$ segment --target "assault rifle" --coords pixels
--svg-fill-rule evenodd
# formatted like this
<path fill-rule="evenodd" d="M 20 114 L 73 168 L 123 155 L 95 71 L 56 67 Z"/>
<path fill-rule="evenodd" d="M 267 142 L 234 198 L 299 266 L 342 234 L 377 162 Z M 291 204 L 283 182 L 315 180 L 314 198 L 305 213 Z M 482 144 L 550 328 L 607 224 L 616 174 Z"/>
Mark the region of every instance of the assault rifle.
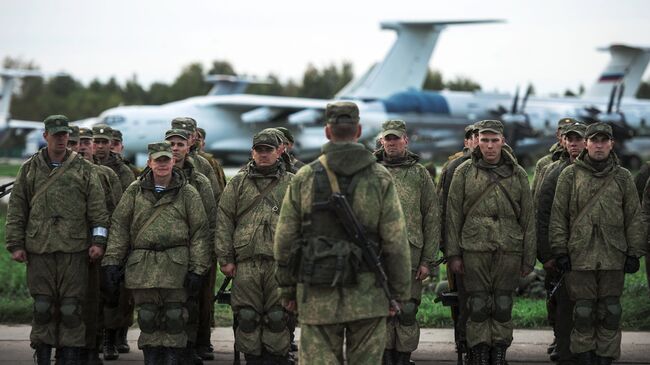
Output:
<path fill-rule="evenodd" d="M 12 185 L 16 182 L 14 181 L 1 185 L 0 186 L 0 198 L 1 198 L 7 195 L 11 192 L 12 188 Z"/>
<path fill-rule="evenodd" d="M 337 216 L 348 234 L 354 243 L 362 249 L 363 257 L 365 263 L 375 274 L 377 280 L 384 292 L 394 310 L 400 314 L 401 308 L 397 301 L 392 298 L 388 285 L 388 279 L 384 269 L 379 255 L 376 250 L 377 244 L 367 238 L 364 228 L 355 215 L 345 195 L 338 193 L 333 193 L 330 198 L 332 205 Z"/>
<path fill-rule="evenodd" d="M 231 291 L 227 289 L 233 279 L 230 277 L 225 277 L 225 278 L 217 293 L 213 298 L 213 302 L 217 302 L 219 304 L 224 304 L 231 305 Z M 234 354 L 233 365 L 240 365 L 240 353 L 234 345 Z M 238 325 L 237 317 L 233 314 L 233 332 L 235 332 Z"/>

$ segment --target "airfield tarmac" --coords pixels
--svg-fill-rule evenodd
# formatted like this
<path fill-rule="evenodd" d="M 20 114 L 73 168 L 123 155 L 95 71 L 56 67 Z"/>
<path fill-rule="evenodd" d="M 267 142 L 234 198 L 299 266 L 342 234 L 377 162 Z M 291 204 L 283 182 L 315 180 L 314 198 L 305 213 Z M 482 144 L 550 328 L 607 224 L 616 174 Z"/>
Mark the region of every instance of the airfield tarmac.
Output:
<path fill-rule="evenodd" d="M 549 364 L 546 348 L 552 339 L 552 332 L 548 330 L 515 330 L 514 337 L 514 342 L 508 353 L 508 360 L 510 364 L 528 364 L 532 365 Z M 422 329 L 419 349 L 413 354 L 413 359 L 418 365 L 451 364 L 456 364 L 456 355 L 454 350 L 452 329 Z M 0 364 L 13 364 L 22 365 L 33 364 L 33 351 L 29 347 L 29 335 L 30 327 L 26 325 L 0 325 Z M 622 358 L 616 364 L 650 364 L 650 332 L 623 332 Z M 213 329 L 212 342 L 215 348 L 216 361 L 205 361 L 206 364 L 231 365 L 233 357 L 233 334 L 230 328 L 221 327 Z M 132 351 L 128 354 L 121 354 L 118 361 L 105 362 L 105 364 L 132 364 L 143 361 L 142 352 L 137 349 L 138 329 L 131 329 L 128 334 L 128 338 Z"/>

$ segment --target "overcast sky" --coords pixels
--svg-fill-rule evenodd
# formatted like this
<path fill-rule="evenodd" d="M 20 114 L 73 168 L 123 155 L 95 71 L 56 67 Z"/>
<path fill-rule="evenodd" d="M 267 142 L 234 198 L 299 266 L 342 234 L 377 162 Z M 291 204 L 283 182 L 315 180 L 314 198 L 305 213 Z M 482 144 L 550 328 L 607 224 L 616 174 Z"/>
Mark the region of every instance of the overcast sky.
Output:
<path fill-rule="evenodd" d="M 454 20 L 495 18 L 507 20 L 505 24 L 450 27 L 441 36 L 429 65 L 441 71 L 446 78 L 462 75 L 478 81 L 485 90 L 513 91 L 516 85 L 532 82 L 540 94 L 576 89 L 581 83 L 588 87 L 604 68 L 609 58 L 607 53 L 599 52 L 595 48 L 615 43 L 650 46 L 650 0 L 559 0 L 531 1 L 526 0 L 452 1 L 424 0 L 361 1 L 347 0 L 310 1 L 306 0 L 210 1 L 121 0 L 103 1 L 81 0 L 0 0 L 0 58 L 11 56 L 35 61 L 45 72 L 65 71 L 87 83 L 94 78 L 106 80 L 113 75 L 122 81 L 136 74 L 140 82 L 147 85 L 155 81 L 170 82 L 178 75 L 182 67 L 192 62 L 200 62 L 207 68 L 213 59 L 227 60 L 241 73 L 264 76 L 272 72 L 284 79 L 299 79 L 308 63 L 321 67 L 333 62 L 352 61 L 356 75 L 360 75 L 374 62 L 381 60 L 395 39 L 393 31 L 380 31 L 379 22 L 383 20 Z"/>

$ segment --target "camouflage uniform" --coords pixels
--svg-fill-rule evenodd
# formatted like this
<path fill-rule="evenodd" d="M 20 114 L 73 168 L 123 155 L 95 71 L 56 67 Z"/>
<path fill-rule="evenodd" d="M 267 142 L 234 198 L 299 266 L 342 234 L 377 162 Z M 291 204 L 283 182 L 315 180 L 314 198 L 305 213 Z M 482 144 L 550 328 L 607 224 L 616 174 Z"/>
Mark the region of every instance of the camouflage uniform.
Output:
<path fill-rule="evenodd" d="M 145 351 L 145 356 L 155 356 L 153 350 L 159 348 L 185 348 L 187 341 L 185 329 L 189 314 L 185 306 L 187 295 L 184 284 L 190 277 L 205 274 L 209 267 L 210 247 L 208 239 L 209 229 L 201 198 L 197 190 L 188 183 L 181 172 L 174 168 L 171 182 L 164 190 L 158 191 L 154 185 L 153 172 L 148 172 L 126 190 L 113 215 L 108 248 L 102 264 L 108 271 L 108 267 L 125 266 L 125 286 L 132 292 L 138 312 L 138 321 L 141 331 L 137 346 Z M 171 148 L 167 142 L 149 144 L 150 158 L 155 160 L 161 156 L 171 156 Z M 175 350 L 167 350 L 167 357 L 173 356 Z"/>
<path fill-rule="evenodd" d="M 301 346 L 300 361 L 302 365 L 323 364 L 343 364 L 343 341 L 346 341 L 347 361 L 351 364 L 380 364 L 385 346 L 386 322 L 389 306 L 388 300 L 376 282 L 375 274 L 363 265 L 356 275 L 356 283 L 348 286 L 315 286 L 297 282 L 294 272 L 296 266 L 289 266 L 289 261 L 300 242 L 307 238 L 304 232 L 308 225 L 315 235 L 324 235 L 330 240 L 349 240 L 348 236 L 338 220 L 330 213 L 314 211 L 312 205 L 316 195 L 323 195 L 330 190 L 327 185 L 315 187 L 317 176 L 324 173 L 321 161 L 314 161 L 300 169 L 285 195 L 275 238 L 275 257 L 278 262 L 277 279 L 281 288 L 281 295 L 288 300 L 296 300 L 301 323 Z M 374 237 L 381 251 L 390 289 L 393 297 L 406 303 L 411 297 L 409 247 L 406 226 L 393 178 L 384 167 L 376 163 L 374 156 L 361 144 L 350 142 L 329 142 L 322 147 L 329 168 L 336 174 L 338 181 L 354 187 L 350 201 L 353 210 L 369 236 Z M 328 123 L 358 123 L 358 110 L 352 102 L 338 102 L 327 105 L 326 116 Z M 346 247 L 355 248 L 355 244 L 348 242 Z"/>
<path fill-rule="evenodd" d="M 92 166 L 75 152 L 68 151 L 60 165 L 54 165 L 50 160 L 46 147 L 23 163 L 18 173 L 9 202 L 6 225 L 6 247 L 11 252 L 23 249 L 27 254 L 27 285 L 34 302 L 34 315 L 30 340 L 40 359 L 39 349 L 55 347 L 61 347 L 73 357 L 80 356 L 80 348 L 85 346 L 85 326 L 82 319 L 88 276 L 88 262 L 89 234 L 93 228 L 93 244 L 104 245 L 109 219 L 100 182 Z M 60 116 L 50 116 L 45 121 L 46 131 L 51 134 L 69 131 L 67 118 Z M 49 353 L 44 355 L 49 359 Z"/>
<path fill-rule="evenodd" d="M 142 171 L 130 161 L 122 156 L 121 154 L 118 154 L 119 159 L 130 169 L 136 178 L 140 175 Z M 121 131 L 120 131 L 116 129 L 112 129 L 112 140 L 115 140 L 120 142 L 121 144 L 123 141 L 123 137 Z M 126 186 L 122 188 L 126 190 Z"/>
<path fill-rule="evenodd" d="M 110 167 L 119 177 L 121 183 L 121 187 L 123 191 L 135 180 L 135 175 L 118 154 L 110 152 L 107 158 L 103 160 L 96 160 L 97 164 Z M 92 128 L 94 139 L 106 139 L 110 142 L 113 137 L 113 131 L 111 127 L 104 125 L 97 125 Z"/>
<path fill-rule="evenodd" d="M 644 219 L 646 226 L 650 225 L 650 178 L 648 183 L 647 181 L 644 191 L 642 203 L 642 211 Z M 650 289 L 650 255 L 647 254 L 650 250 L 650 235 L 646 246 L 646 255 L 645 259 L 646 265 L 646 272 L 647 282 Z"/>
<path fill-rule="evenodd" d="M 619 165 L 618 159 L 612 152 L 605 161 L 593 162 L 585 149 L 572 165 L 564 169 L 559 176 L 552 209 L 549 232 L 552 253 L 557 257 L 569 256 L 571 269 L 566 279 L 567 288 L 571 300 L 575 301 L 574 316 L 575 325 L 571 335 L 570 351 L 576 354 L 586 354 L 594 352 L 599 357 L 614 359 L 619 357 L 621 336 L 620 323 L 622 310 L 620 302 L 624 280 L 623 268 L 628 256 L 641 257 L 644 252 L 646 234 L 641 217 L 638 196 L 630 173 Z M 587 138 L 598 133 L 608 134 L 611 139 L 611 127 L 602 123 L 594 123 L 587 128 Z M 596 197 L 599 191 L 603 192 Z"/>
<path fill-rule="evenodd" d="M 650 214 L 650 210 L 647 209 L 644 195 L 647 190 L 646 185 L 649 179 L 650 181 L 650 162 L 646 162 L 640 169 L 635 178 L 634 182 L 638 192 L 639 198 L 643 202 L 644 214 Z M 646 255 L 645 260 L 646 275 L 648 284 L 650 289 L 650 255 Z M 647 249 L 647 251 L 650 251 L 650 243 Z M 649 220 L 646 222 L 650 222 L 650 218 Z M 645 216 L 648 217 L 648 215 Z"/>
<path fill-rule="evenodd" d="M 532 186 L 531 190 L 533 194 L 533 197 L 536 197 L 539 188 L 542 181 L 545 168 L 548 165 L 559 158 L 564 151 L 564 147 L 558 142 L 555 142 L 551 147 L 548 154 L 539 159 L 536 164 L 534 173 L 533 177 Z M 557 133 L 561 132 L 564 126 L 578 122 L 578 121 L 572 118 L 563 118 L 558 121 L 557 126 Z"/>
<path fill-rule="evenodd" d="M 415 279 L 419 267 L 424 266 L 432 268 L 438 250 L 440 237 L 440 219 L 437 194 L 433 183 L 427 170 L 419 162 L 419 156 L 408 151 L 402 159 L 396 160 L 389 160 L 382 148 L 374 154 L 378 162 L 389 170 L 393 177 L 407 225 L 407 235 L 410 246 L 411 268 L 411 300 L 403 306 L 401 315 L 389 318 L 387 322 L 387 338 L 386 349 L 396 351 L 400 353 L 410 353 L 416 350 L 419 342 L 420 329 L 418 323 L 415 319 L 421 299 L 422 281 Z M 384 123 L 382 137 L 391 134 L 401 133 L 400 137 L 406 134 L 406 127 L 403 121 L 389 121 Z"/>
<path fill-rule="evenodd" d="M 247 360 L 262 357 L 273 357 L 278 359 L 287 355 L 289 348 L 289 332 L 286 326 L 286 315 L 281 305 L 274 276 L 273 237 L 278 219 L 280 203 L 293 174 L 286 172 L 283 165 L 278 161 L 272 166 L 260 168 L 252 161 L 228 182 L 218 206 L 215 249 L 219 265 L 236 264 L 236 274 L 233 279 L 231 304 L 239 324 L 235 333 L 235 344 L 237 349 L 245 354 Z M 275 137 L 267 133 L 258 133 L 254 139 L 254 144 L 272 144 L 277 148 Z M 262 200 L 255 198 L 271 185 L 275 184 Z"/>
<path fill-rule="evenodd" d="M 535 232 L 533 207 L 526 173 L 506 150 L 502 149 L 500 162 L 494 166 L 484 161 L 479 148 L 472 152 L 471 159 L 460 165 L 454 174 L 448 198 L 446 218 L 448 230 L 446 252 L 447 258 L 462 257 L 465 269 L 464 282 L 469 297 L 468 302 L 469 315 L 466 332 L 468 346 L 477 350 L 486 346 L 492 347 L 492 351 L 504 350 L 511 344 L 513 327 L 511 316 L 514 291 L 517 287 L 520 270 L 532 270 L 535 263 Z M 499 121 L 483 121 L 479 123 L 480 132 L 502 133 L 503 127 Z M 493 180 L 498 180 L 502 187 L 498 186 Z"/>

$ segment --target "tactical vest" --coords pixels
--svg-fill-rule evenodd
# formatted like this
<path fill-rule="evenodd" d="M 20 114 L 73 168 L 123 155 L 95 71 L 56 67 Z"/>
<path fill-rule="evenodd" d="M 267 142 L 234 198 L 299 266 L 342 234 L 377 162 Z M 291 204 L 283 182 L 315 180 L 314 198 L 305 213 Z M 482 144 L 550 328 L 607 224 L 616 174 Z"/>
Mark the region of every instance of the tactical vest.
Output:
<path fill-rule="evenodd" d="M 352 286 L 356 284 L 356 273 L 370 271 L 362 257 L 362 249 L 351 241 L 342 223 L 337 216 L 330 202 L 332 191 L 325 169 L 318 160 L 310 164 L 314 172 L 311 212 L 303 216 L 302 223 L 302 241 L 294 247 L 299 251 L 293 256 L 294 260 L 293 264 L 299 281 L 307 286 Z M 345 194 L 349 201 L 353 201 L 353 193 L 361 175 L 359 172 L 353 176 L 337 176 L 341 192 Z M 368 238 L 378 243 L 378 236 L 375 232 L 365 229 Z"/>

